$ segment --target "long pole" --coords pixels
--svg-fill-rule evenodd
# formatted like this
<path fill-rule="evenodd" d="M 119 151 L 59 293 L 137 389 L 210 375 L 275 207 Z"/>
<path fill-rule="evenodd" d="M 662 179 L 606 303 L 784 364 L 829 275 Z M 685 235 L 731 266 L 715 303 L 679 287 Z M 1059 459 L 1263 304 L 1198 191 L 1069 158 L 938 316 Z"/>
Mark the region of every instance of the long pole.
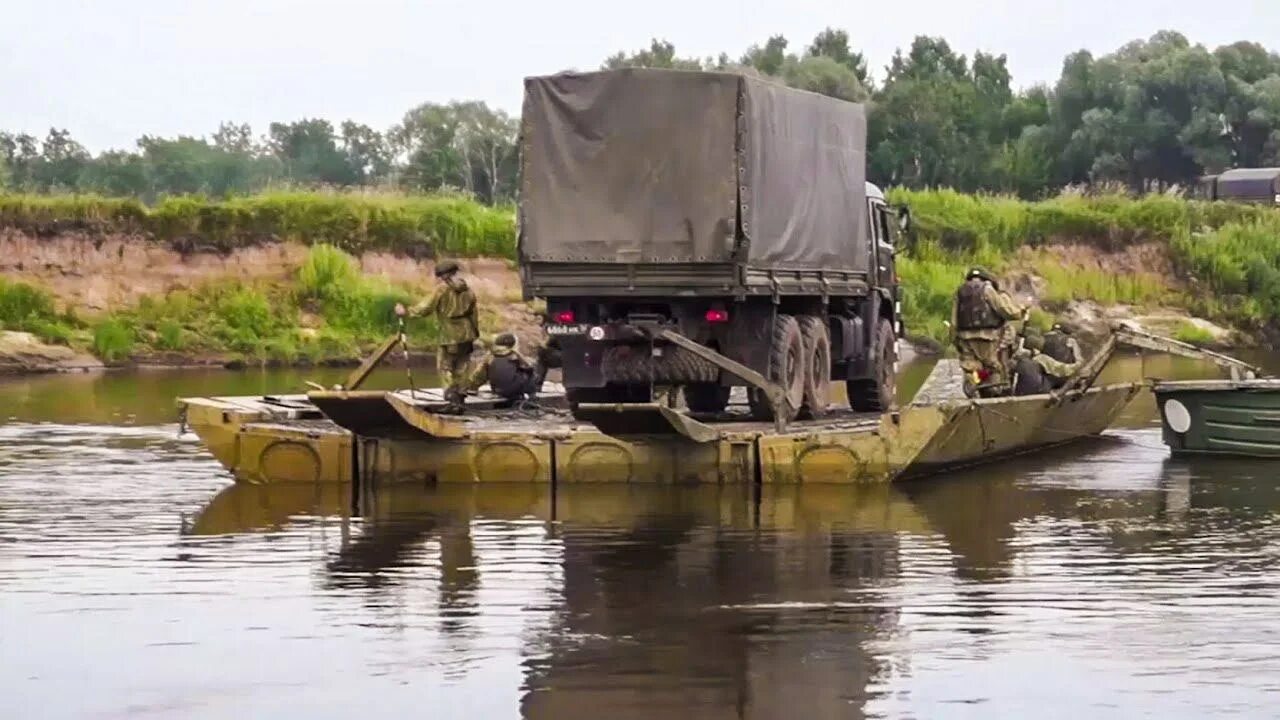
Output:
<path fill-rule="evenodd" d="M 399 338 L 402 349 L 405 362 L 407 380 L 409 387 L 409 393 L 411 400 L 416 401 L 415 390 L 415 384 L 413 379 L 411 361 L 409 349 L 407 342 L 404 317 L 399 317 Z"/>

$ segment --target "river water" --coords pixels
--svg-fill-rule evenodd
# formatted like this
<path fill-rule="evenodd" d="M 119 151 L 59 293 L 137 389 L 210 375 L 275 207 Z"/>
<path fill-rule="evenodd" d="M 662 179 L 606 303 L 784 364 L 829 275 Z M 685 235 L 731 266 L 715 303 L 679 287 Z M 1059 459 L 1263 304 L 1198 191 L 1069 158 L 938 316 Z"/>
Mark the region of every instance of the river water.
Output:
<path fill-rule="evenodd" d="M 0 718 L 349 718 L 353 716 L 494 718 L 1275 717 L 1280 711 L 1280 487 L 1273 463 L 1172 459 L 1161 444 L 1149 399 L 1136 403 L 1107 437 L 980 470 L 890 487 L 721 488 L 481 486 L 395 489 L 353 498 L 345 487 L 238 487 L 193 437 L 176 436 L 175 396 L 289 391 L 315 375 L 292 372 L 150 373 L 0 381 Z M 1173 378 L 1205 370 L 1168 359 L 1148 361 L 1147 373 Z M 1139 360 L 1124 359 L 1111 376 L 1140 374 Z M 907 372 L 917 384 L 927 367 Z"/>

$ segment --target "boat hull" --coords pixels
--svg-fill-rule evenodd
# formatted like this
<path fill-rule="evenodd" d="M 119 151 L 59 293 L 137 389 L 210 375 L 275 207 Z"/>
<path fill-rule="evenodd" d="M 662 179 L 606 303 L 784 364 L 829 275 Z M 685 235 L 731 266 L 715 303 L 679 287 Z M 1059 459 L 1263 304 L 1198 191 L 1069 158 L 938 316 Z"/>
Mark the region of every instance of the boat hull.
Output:
<path fill-rule="evenodd" d="M 1269 458 L 1280 458 L 1280 382 L 1272 380 L 1224 381 L 1202 382 L 1159 382 L 1153 386 L 1161 419 L 1163 440 L 1174 454 L 1198 454 Z"/>

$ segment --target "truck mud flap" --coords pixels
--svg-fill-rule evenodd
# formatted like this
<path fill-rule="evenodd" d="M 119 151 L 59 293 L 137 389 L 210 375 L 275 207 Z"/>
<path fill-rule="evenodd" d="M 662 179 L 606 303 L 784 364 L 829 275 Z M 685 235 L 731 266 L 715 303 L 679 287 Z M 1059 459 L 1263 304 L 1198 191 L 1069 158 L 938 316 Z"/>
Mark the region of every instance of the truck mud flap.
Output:
<path fill-rule="evenodd" d="M 681 436 L 698 443 L 715 442 L 719 437 L 719 432 L 713 428 L 665 405 L 654 403 L 614 403 L 590 404 L 584 403 L 578 405 L 574 413 L 575 419 L 591 423 L 604 434 L 616 437 L 635 436 L 674 435 Z"/>

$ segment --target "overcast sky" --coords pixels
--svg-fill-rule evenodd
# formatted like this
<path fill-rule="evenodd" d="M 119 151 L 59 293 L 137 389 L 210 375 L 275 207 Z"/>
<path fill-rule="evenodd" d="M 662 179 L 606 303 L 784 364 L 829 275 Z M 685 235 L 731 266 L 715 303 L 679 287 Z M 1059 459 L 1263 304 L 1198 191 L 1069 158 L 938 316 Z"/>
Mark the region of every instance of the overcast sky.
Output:
<path fill-rule="evenodd" d="M 0 128 L 44 134 L 50 126 L 64 127 L 93 150 L 132 146 L 138 135 L 210 134 L 222 120 L 249 122 L 260 135 L 270 121 L 317 117 L 358 120 L 381 130 L 399 120 L 406 108 L 425 101 L 483 99 L 514 114 L 519 110 L 522 76 L 571 69 L 593 69 L 612 52 L 646 46 L 652 36 L 671 40 L 681 55 L 710 56 L 725 50 L 736 57 L 749 45 L 782 32 L 797 50 L 826 25 L 845 29 L 878 74 L 894 52 L 918 34 L 942 35 L 966 55 L 977 49 L 1006 54 L 1017 85 L 1054 81 L 1066 53 L 1083 47 L 1106 54 L 1126 41 L 1175 28 L 1209 47 L 1246 38 L 1280 50 L 1280 0 L 985 0 L 818 1 L 645 0 L 612 6 L 599 0 L 361 0 L 4 0 L 0 46 Z"/>

